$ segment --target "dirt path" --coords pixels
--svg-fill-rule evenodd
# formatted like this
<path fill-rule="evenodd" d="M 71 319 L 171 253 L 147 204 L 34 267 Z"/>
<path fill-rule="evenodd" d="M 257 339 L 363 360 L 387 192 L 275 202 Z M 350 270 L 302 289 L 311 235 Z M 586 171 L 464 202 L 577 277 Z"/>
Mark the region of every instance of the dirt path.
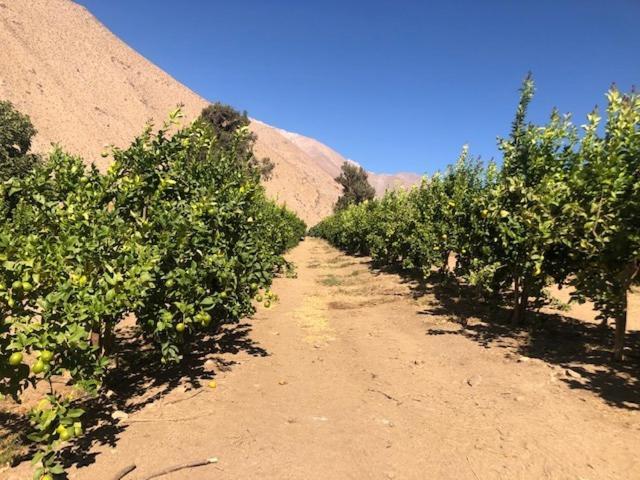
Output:
<path fill-rule="evenodd" d="M 139 468 L 125 479 L 141 479 L 163 467 L 217 456 L 218 463 L 169 475 L 163 479 L 452 479 L 461 480 L 510 479 L 639 479 L 640 415 L 637 410 L 612 407 L 590 390 L 573 389 L 558 368 L 535 359 L 519 358 L 507 348 L 486 348 L 462 335 L 426 335 L 435 328 L 443 334 L 460 328 L 437 315 L 420 315 L 434 299 L 428 296 L 414 301 L 409 288 L 396 275 L 372 273 L 364 260 L 345 256 L 318 240 L 308 239 L 290 254 L 298 270 L 298 279 L 278 279 L 274 287 L 281 299 L 273 309 L 259 311 L 251 323 L 250 339 L 239 335 L 236 352 L 213 356 L 221 367 L 216 369 L 217 389 L 191 389 L 187 382 L 129 416 L 115 432 L 113 445 L 95 446 L 89 465 L 72 471 L 70 479 L 110 479 L 121 467 L 134 462 Z"/>

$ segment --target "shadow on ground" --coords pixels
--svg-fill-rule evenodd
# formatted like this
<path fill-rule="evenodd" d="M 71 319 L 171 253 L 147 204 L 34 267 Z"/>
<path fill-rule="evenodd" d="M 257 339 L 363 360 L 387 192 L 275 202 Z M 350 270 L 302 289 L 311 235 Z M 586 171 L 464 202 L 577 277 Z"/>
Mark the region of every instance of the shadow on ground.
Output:
<path fill-rule="evenodd" d="M 62 458 L 65 467 L 75 466 L 81 468 L 95 462 L 96 452 L 89 452 L 93 446 L 115 446 L 120 434 L 128 428 L 127 422 L 114 419 L 112 415 L 117 411 L 130 415 L 163 398 L 180 386 L 186 389 L 185 396 L 190 396 L 189 391 L 202 387 L 202 383 L 214 378 L 217 372 L 229 370 L 237 362 L 228 356 L 244 352 L 254 356 L 268 356 L 267 352 L 253 341 L 249 336 L 251 329 L 248 323 L 223 327 L 220 333 L 195 342 L 180 364 L 167 366 L 161 364 L 156 347 L 144 340 L 135 327 L 125 327 L 120 330 L 117 350 L 113 356 L 117 363 L 117 368 L 111 369 L 104 382 L 103 394 L 96 398 L 84 401 L 80 406 L 87 412 L 82 417 L 86 433 L 64 450 Z M 11 418 L 11 425 L 15 427 L 15 432 L 25 431 L 26 423 L 23 418 Z M 214 360 L 215 369 L 205 368 L 206 359 Z M 31 451 L 15 461 L 19 462 L 28 459 L 35 452 Z M 5 418 L 0 416 L 4 426 Z"/>
<path fill-rule="evenodd" d="M 389 273 L 399 274 L 403 282 L 409 283 L 416 299 L 430 295 L 438 301 L 423 309 L 419 314 L 445 317 L 460 326 L 446 326 L 430 328 L 427 335 L 460 335 L 472 340 L 487 348 L 505 348 L 508 352 L 542 360 L 550 364 L 569 369 L 579 374 L 581 378 L 562 378 L 571 388 L 590 391 L 599 396 L 609 405 L 630 410 L 640 410 L 640 331 L 627 331 L 625 359 L 622 363 L 612 362 L 613 328 L 583 321 L 558 313 L 529 312 L 526 321 L 516 327 L 511 325 L 509 308 L 479 301 L 470 287 L 460 284 L 448 276 L 435 273 L 425 281 L 420 281 L 417 272 L 407 272 L 395 267 L 380 267 L 370 263 L 369 267 L 374 274 Z"/>

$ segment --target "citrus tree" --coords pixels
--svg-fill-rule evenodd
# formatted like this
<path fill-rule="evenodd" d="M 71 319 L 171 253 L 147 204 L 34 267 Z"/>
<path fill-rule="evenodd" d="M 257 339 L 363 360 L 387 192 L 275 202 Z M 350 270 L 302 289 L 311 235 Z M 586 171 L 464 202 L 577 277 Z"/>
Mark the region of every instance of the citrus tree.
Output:
<path fill-rule="evenodd" d="M 608 92 L 607 117 L 604 136 L 597 134 L 601 119 L 596 110 L 589 115 L 580 150 L 580 166 L 571 177 L 570 188 L 573 197 L 564 207 L 565 223 L 572 225 L 567 242 L 571 244 L 574 263 L 574 275 L 571 282 L 577 289 L 575 296 L 580 302 L 591 298 L 603 319 L 614 318 L 616 330 L 613 354 L 616 360 L 623 360 L 624 342 L 628 313 L 628 295 L 633 285 L 638 283 L 640 268 L 640 96 L 635 93 L 624 95 L 614 88 Z"/>
<path fill-rule="evenodd" d="M 494 275 L 488 277 L 493 291 L 504 292 L 511 291 L 513 296 L 512 322 L 517 325 L 526 314 L 530 299 L 540 300 L 545 296 L 544 290 L 552 280 L 561 281 L 567 273 L 565 247 L 562 242 L 562 232 L 566 226 L 562 221 L 561 211 L 570 193 L 567 179 L 575 164 L 577 134 L 568 116 L 562 116 L 554 109 L 547 125 L 539 126 L 527 123 L 526 112 L 534 91 L 533 79 L 529 75 L 523 83 L 520 100 L 510 137 L 501 141 L 500 146 L 503 153 L 503 164 L 495 184 L 487 193 L 484 199 L 486 204 L 480 213 L 488 219 L 485 232 L 478 240 L 485 247 L 486 259 L 481 254 L 476 261 L 489 265 Z"/>
<path fill-rule="evenodd" d="M 599 135 L 600 119 L 596 111 L 590 115 L 582 136 L 568 117 L 554 109 L 546 125 L 536 125 L 527 121 L 527 109 L 535 91 L 531 75 L 525 78 L 510 136 L 499 143 L 503 156 L 502 165 L 489 164 L 486 168 L 470 158 L 466 149 L 457 162 L 443 173 L 424 179 L 420 186 L 407 193 L 388 193 L 381 199 L 347 208 L 322 221 L 310 231 L 349 251 L 370 255 L 379 262 L 421 270 L 424 276 L 436 269 L 446 272 L 452 253 L 456 258 L 455 277 L 476 288 L 477 293 L 498 303 L 509 301 L 512 307 L 512 324 L 521 323 L 530 307 L 539 307 L 550 300 L 547 287 L 552 284 L 574 286 L 573 298 L 579 301 L 592 300 L 603 319 L 612 318 L 616 324 L 614 358 L 622 359 L 630 289 L 640 281 L 640 100 L 637 93 L 624 95 L 613 88 L 608 94 L 607 119 L 604 136 Z"/>
<path fill-rule="evenodd" d="M 35 480 L 62 473 L 59 453 L 65 443 L 82 434 L 82 399 L 99 392 L 106 371 L 116 366 L 111 362 L 119 321 L 131 313 L 163 363 L 178 363 L 194 341 L 254 311 L 252 301 L 263 287 L 267 289 L 275 275 L 289 266 L 281 255 L 304 235 L 306 227 L 294 214 L 268 200 L 259 182 L 260 172 L 255 167 L 236 158 L 248 130 L 239 128 L 230 144 L 220 145 L 211 126 L 200 120 L 169 134 L 180 116 L 177 110 L 165 126 L 155 133 L 150 126 L 126 149 L 113 149 L 113 164 L 106 174 L 84 166 L 82 160 L 56 149 L 44 163 L 22 177 L 12 177 L 0 185 L 0 304 L 0 394 L 19 400 L 26 390 L 44 382 L 49 392 L 30 412 L 32 430 L 27 437 L 41 447 L 33 460 L 39 465 L 34 474 Z M 57 391 L 53 377 L 64 377 L 74 390 Z"/>

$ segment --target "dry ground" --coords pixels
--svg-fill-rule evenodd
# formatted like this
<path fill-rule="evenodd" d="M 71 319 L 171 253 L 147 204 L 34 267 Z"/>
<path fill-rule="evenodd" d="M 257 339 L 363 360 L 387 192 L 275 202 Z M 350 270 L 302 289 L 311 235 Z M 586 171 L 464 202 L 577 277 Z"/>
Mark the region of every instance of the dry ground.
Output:
<path fill-rule="evenodd" d="M 113 421 L 107 408 L 102 425 L 87 436 L 92 454 L 81 459 L 82 466 L 71 470 L 70 479 L 111 479 L 118 470 L 133 462 L 139 467 L 124 479 L 139 480 L 164 467 L 217 456 L 217 463 L 168 475 L 164 479 L 469 479 L 554 479 L 591 480 L 640 478 L 640 398 L 637 360 L 632 358 L 624 367 L 610 368 L 602 342 L 609 334 L 588 323 L 572 323 L 555 316 L 538 317 L 529 328 L 514 332 L 501 326 L 502 313 L 460 301 L 454 293 L 428 285 L 422 288 L 393 274 L 372 270 L 366 260 L 345 256 L 321 241 L 309 238 L 290 254 L 298 269 L 298 279 L 277 279 L 274 289 L 281 297 L 275 308 L 261 309 L 251 321 L 221 337 L 218 350 L 205 346 L 191 355 L 189 368 L 159 376 L 153 365 L 125 364 L 128 352 L 139 358 L 134 342 L 123 353 L 123 377 L 108 401 L 129 415 L 123 421 Z M 30 478 L 27 463 L 0 475 L 10 479 Z M 214 375 L 219 385 L 215 390 L 203 385 Z M 461 318 L 468 321 L 466 329 L 457 323 Z"/>

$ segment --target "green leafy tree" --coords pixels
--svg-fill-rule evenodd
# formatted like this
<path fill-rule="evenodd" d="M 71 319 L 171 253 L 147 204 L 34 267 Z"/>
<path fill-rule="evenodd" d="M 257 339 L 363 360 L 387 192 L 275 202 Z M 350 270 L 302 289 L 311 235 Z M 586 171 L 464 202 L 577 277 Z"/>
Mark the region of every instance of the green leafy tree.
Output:
<path fill-rule="evenodd" d="M 37 133 L 28 116 L 17 111 L 11 103 L 7 101 L 0 101 L 0 182 L 13 177 L 23 177 L 28 173 L 40 162 L 40 158 L 36 155 L 29 153 L 33 136 Z"/>
<path fill-rule="evenodd" d="M 616 331 L 613 355 L 615 360 L 622 360 L 628 313 L 628 296 L 632 286 L 640 281 L 640 96 L 636 93 L 624 95 L 614 88 L 608 92 L 607 118 L 604 137 L 598 136 L 598 129 L 601 119 L 596 110 L 589 115 L 580 151 L 580 166 L 575 171 L 570 183 L 573 199 L 564 208 L 565 222 L 573 226 L 569 233 L 568 241 L 573 247 L 574 275 L 570 282 L 577 288 L 575 297 L 581 301 L 587 298 L 592 300 L 604 321 L 609 318 L 614 319 Z"/>
<path fill-rule="evenodd" d="M 562 242 L 562 233 L 566 225 L 561 220 L 561 210 L 570 194 L 567 181 L 569 173 L 576 161 L 575 147 L 577 140 L 577 134 L 568 117 L 559 115 L 554 109 L 547 125 L 539 126 L 526 123 L 526 112 L 534 91 L 532 76 L 527 76 L 522 86 L 520 99 L 510 137 L 501 141 L 500 146 L 504 156 L 502 168 L 494 187 L 486 193 L 484 211 L 486 229 L 474 243 L 484 247 L 475 260 L 477 268 L 493 274 L 486 276 L 480 275 L 475 277 L 488 281 L 488 290 L 498 294 L 512 291 L 513 301 L 512 322 L 517 325 L 525 316 L 532 298 L 536 303 L 544 302 L 547 296 L 545 289 L 552 281 L 561 281 L 567 273 L 568 259 L 566 249 Z"/>
<path fill-rule="evenodd" d="M 375 196 L 375 190 L 370 184 L 368 180 L 368 174 L 361 166 L 355 165 L 349 162 L 344 162 L 341 167 L 341 174 L 334 179 L 342 186 L 343 192 L 334 207 L 334 211 L 339 211 L 350 205 L 358 204 L 368 200 L 372 200 Z"/>
<path fill-rule="evenodd" d="M 204 108 L 201 113 L 201 118 L 211 126 L 216 135 L 220 148 L 225 149 L 234 148 L 237 159 L 253 170 L 257 171 L 263 179 L 269 180 L 272 176 L 275 165 L 268 157 L 257 158 L 254 153 L 254 148 L 257 138 L 256 134 L 249 131 L 250 120 L 246 111 L 240 112 L 229 105 L 217 102 Z M 243 134 L 238 141 L 237 130 L 243 130 Z"/>
<path fill-rule="evenodd" d="M 179 362 L 195 341 L 254 311 L 253 301 L 277 273 L 290 267 L 281 255 L 304 235 L 306 225 L 294 214 L 267 199 L 258 175 L 238 158 L 246 130 L 237 128 L 229 144 L 223 148 L 211 126 L 201 119 L 169 135 L 181 113 L 177 110 L 157 133 L 149 126 L 127 149 L 113 149 L 114 161 L 106 174 L 84 166 L 82 160 L 56 149 L 44 162 L 21 178 L 13 177 L 0 184 L 0 312 L 0 396 L 9 395 L 19 400 L 27 388 L 48 383 L 49 393 L 29 412 L 32 428 L 27 437 L 40 447 L 33 460 L 40 464 L 33 477 L 63 474 L 59 455 L 67 443 L 82 434 L 82 403 L 59 393 L 51 378 L 64 374 L 83 396 L 97 394 L 112 363 L 117 324 L 128 314 L 134 314 L 141 332 L 163 364 Z"/>

